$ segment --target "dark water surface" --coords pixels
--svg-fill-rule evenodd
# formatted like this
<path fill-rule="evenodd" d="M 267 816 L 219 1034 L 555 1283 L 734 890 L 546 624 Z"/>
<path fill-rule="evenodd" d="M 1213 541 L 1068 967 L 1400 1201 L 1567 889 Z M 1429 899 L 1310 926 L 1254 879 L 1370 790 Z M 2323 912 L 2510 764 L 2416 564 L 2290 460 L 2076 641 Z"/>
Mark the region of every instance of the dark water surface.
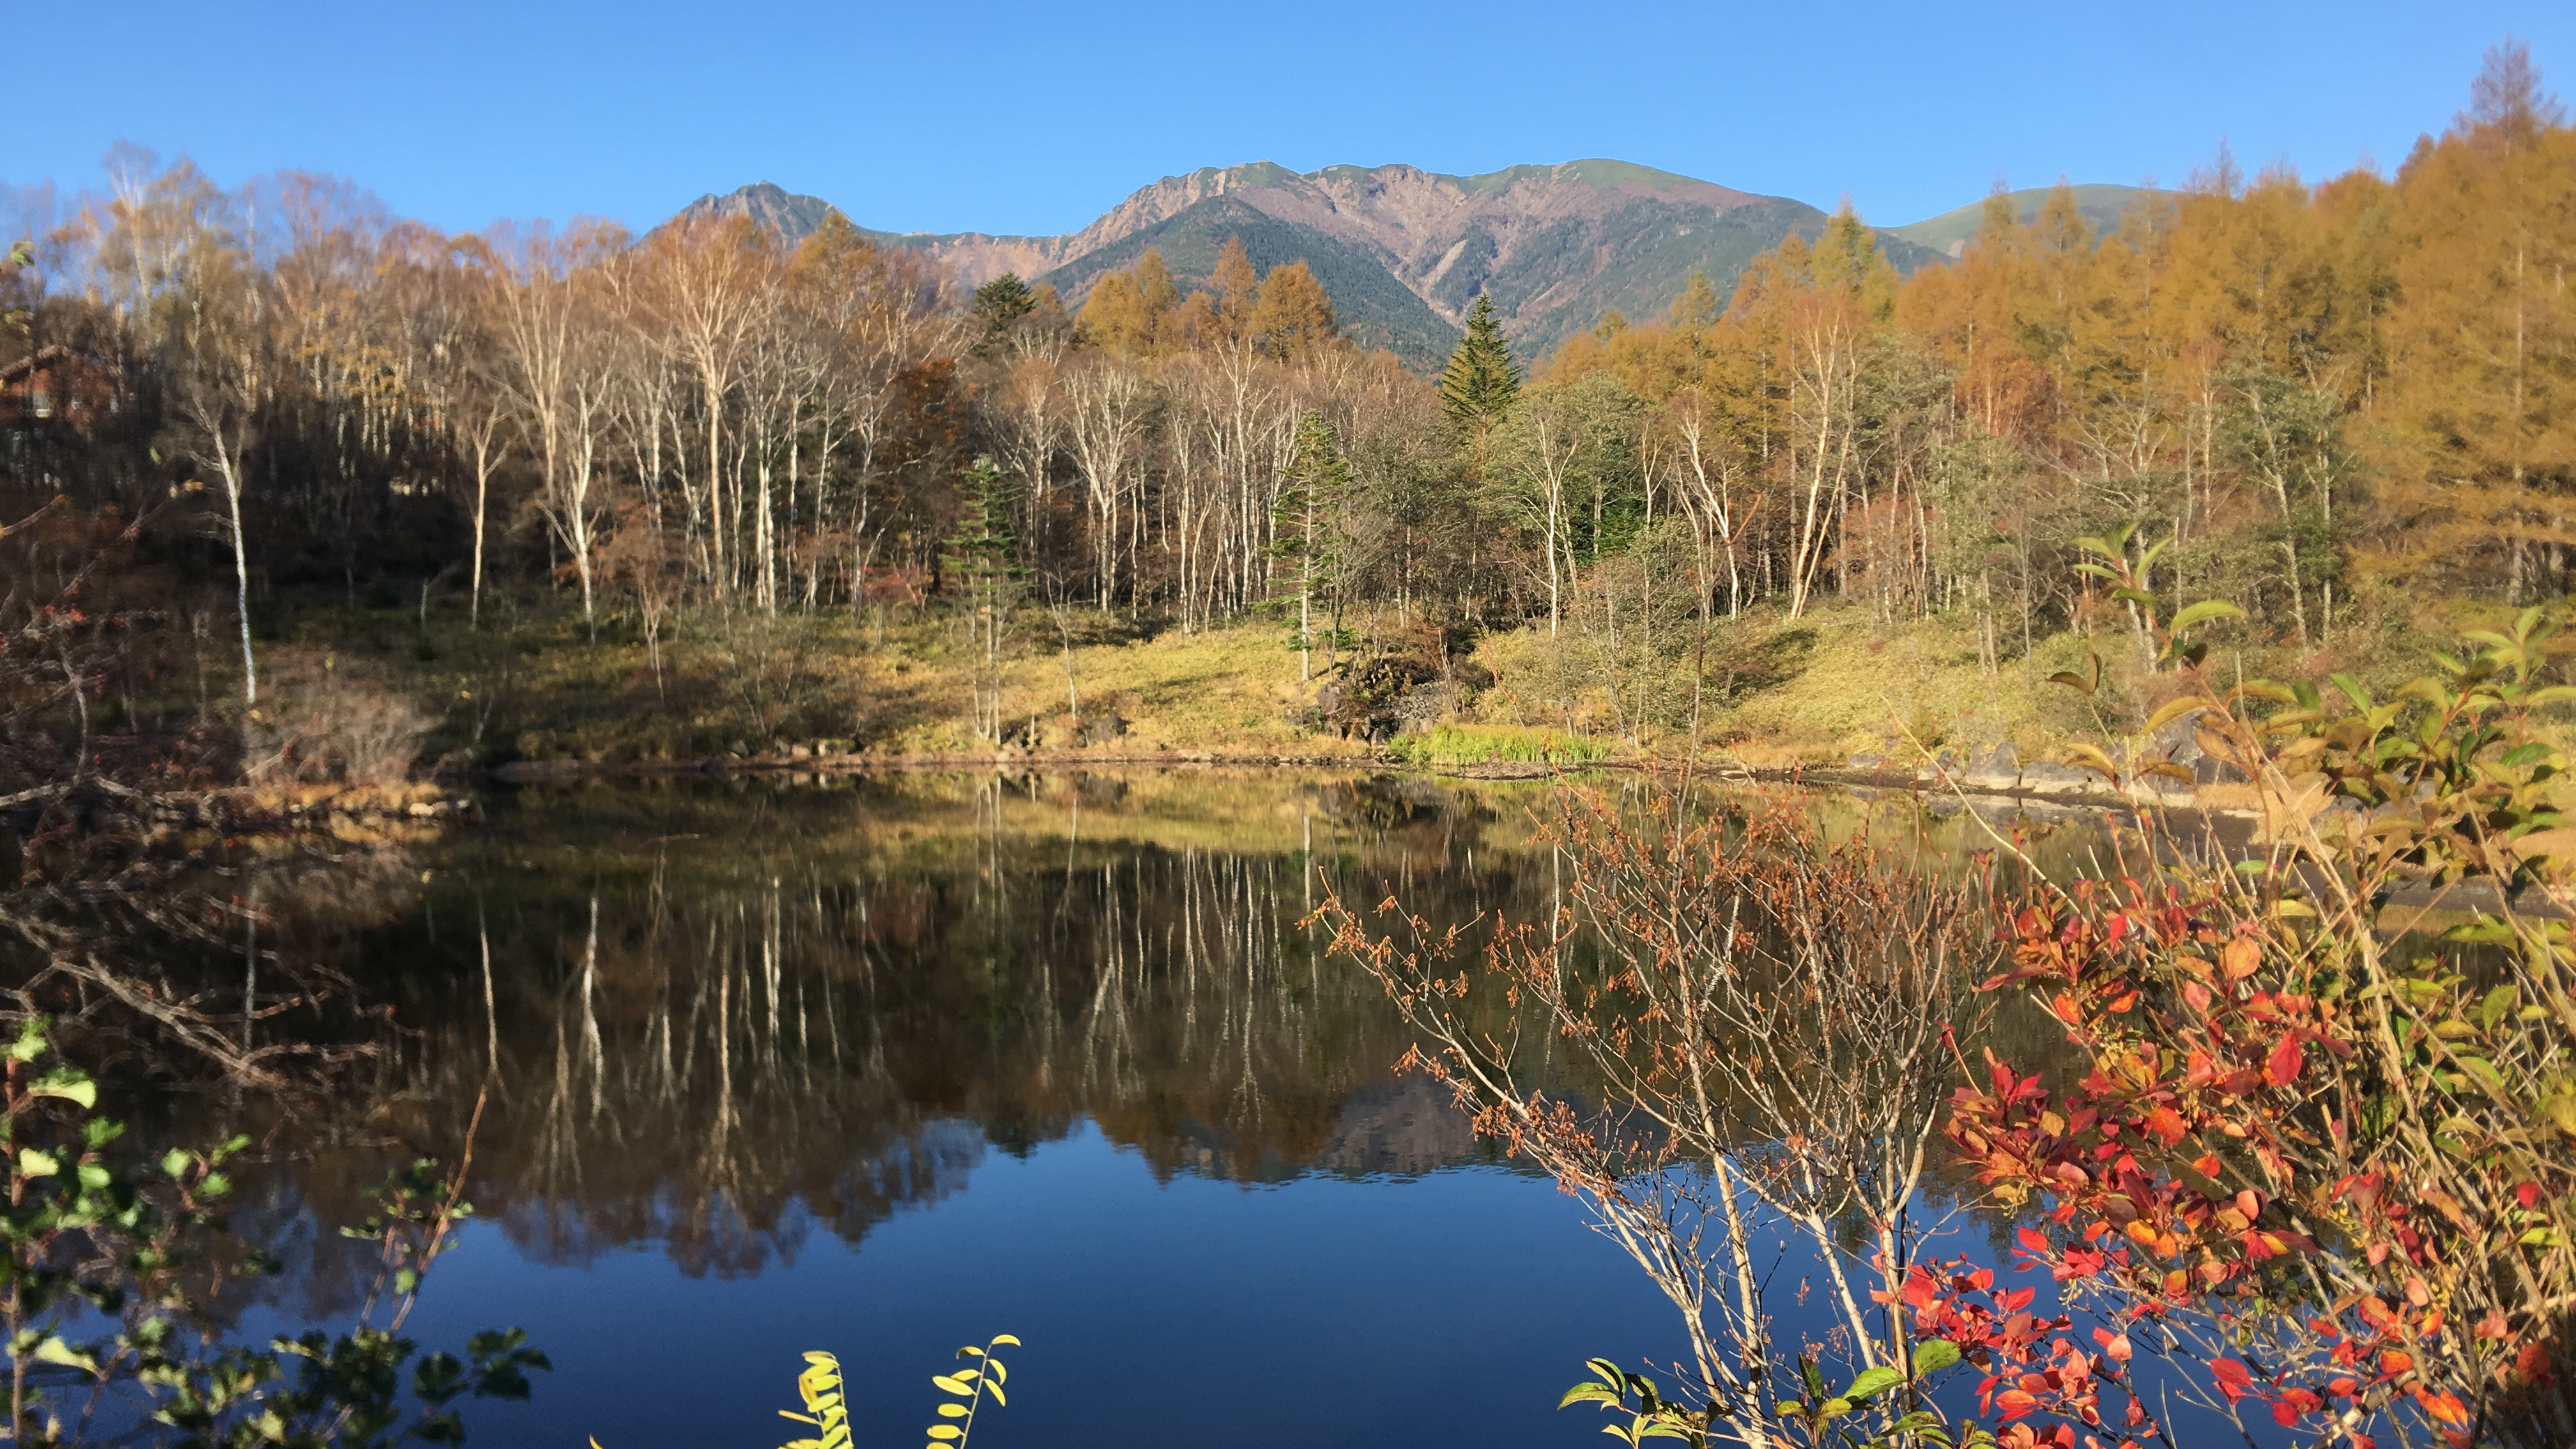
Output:
<path fill-rule="evenodd" d="M 831 1349 L 847 1367 L 860 1445 L 919 1443 L 955 1346 L 1016 1333 L 1009 1408 L 978 1424 L 977 1445 L 1122 1445 L 1167 1438 L 1251 1445 L 1588 1442 L 1597 1424 L 1553 1406 L 1588 1354 L 1669 1358 L 1682 1347 L 1668 1305 L 1552 1182 L 1504 1163 L 1427 1084 L 1392 1073 L 1409 1040 L 1379 988 L 1300 923 L 1327 887 L 1369 905 L 1392 894 L 1435 917 L 1544 914 L 1557 898 L 1562 863 L 1528 841 L 1540 787 L 1451 788 L 1361 777 L 1170 771 L 1111 776 L 600 785 L 493 799 L 487 827 L 416 846 L 337 936 L 280 931 L 263 952 L 331 948 L 396 1029 L 340 1088 L 339 1130 L 275 1122 L 243 1227 L 280 1247 L 290 1271 L 243 1314 L 244 1333 L 346 1316 L 365 1291 L 362 1265 L 330 1229 L 364 1212 L 358 1192 L 406 1142 L 449 1151 L 487 1093 L 468 1181 L 481 1215 L 434 1274 L 408 1330 L 437 1346 L 489 1325 L 522 1325 L 555 1362 L 530 1404 L 469 1407 L 475 1443 L 630 1448 L 778 1444 L 801 1351 Z M 1950 856 L 1979 843 L 1953 830 L 1926 843 Z"/>

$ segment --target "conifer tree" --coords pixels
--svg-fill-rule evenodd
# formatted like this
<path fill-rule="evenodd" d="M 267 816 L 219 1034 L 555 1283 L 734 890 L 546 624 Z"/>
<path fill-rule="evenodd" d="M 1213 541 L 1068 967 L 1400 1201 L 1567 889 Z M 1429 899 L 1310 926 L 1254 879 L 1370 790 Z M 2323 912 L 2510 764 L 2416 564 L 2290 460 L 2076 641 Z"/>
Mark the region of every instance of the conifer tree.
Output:
<path fill-rule="evenodd" d="M 1521 374 L 1494 315 L 1489 296 L 1480 294 L 1469 314 L 1462 339 L 1443 372 L 1440 387 L 1444 407 L 1453 428 L 1465 437 L 1480 437 L 1500 422 L 1510 408 L 1521 383 Z"/>
<path fill-rule="evenodd" d="M 1016 492 L 989 456 L 979 456 L 961 477 L 959 514 L 953 530 L 943 542 L 941 564 L 964 598 L 971 653 L 974 726 L 977 737 L 999 743 L 1001 727 L 1000 708 L 1006 630 L 1025 570 L 1015 564 L 1016 544 L 1009 527 Z"/>
<path fill-rule="evenodd" d="M 1006 272 L 975 290 L 969 311 L 979 328 L 980 335 L 972 350 L 982 356 L 1021 319 L 1036 310 L 1038 297 L 1015 273 Z"/>
<path fill-rule="evenodd" d="M 1295 646 L 1300 654 L 1300 682 L 1312 679 L 1313 607 L 1317 591 L 1336 585 L 1343 556 L 1338 537 L 1342 514 L 1353 482 L 1333 429 L 1321 412 L 1309 408 L 1300 419 L 1290 464 L 1281 471 L 1281 489 L 1274 510 L 1278 540 L 1273 551 L 1297 561 L 1297 623 Z M 1328 632 L 1328 641 L 1338 641 L 1338 609 L 1335 626 Z"/>

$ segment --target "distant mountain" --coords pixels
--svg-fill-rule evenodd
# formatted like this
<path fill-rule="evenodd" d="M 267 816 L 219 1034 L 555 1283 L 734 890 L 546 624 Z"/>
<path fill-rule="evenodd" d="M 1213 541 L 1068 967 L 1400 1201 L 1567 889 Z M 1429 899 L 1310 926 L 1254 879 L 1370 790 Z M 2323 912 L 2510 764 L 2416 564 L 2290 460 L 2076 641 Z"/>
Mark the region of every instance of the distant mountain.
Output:
<path fill-rule="evenodd" d="M 1270 215 L 1239 196 L 1223 195 L 1209 198 L 1041 274 L 1070 301 L 1084 297 L 1103 274 L 1132 266 L 1150 248 L 1158 251 L 1183 291 L 1208 285 L 1226 240 L 1239 237 L 1254 268 L 1262 271 L 1303 260 L 1323 286 L 1346 335 L 1363 347 L 1389 349 L 1415 367 L 1437 365 L 1455 345 L 1459 330 L 1389 270 L 1374 249 Z"/>
<path fill-rule="evenodd" d="M 1941 215 L 1894 229 L 1893 235 L 1948 257 L 1959 257 L 1982 224 L 1985 203 L 1981 200 Z M 2143 188 L 2109 184 L 2087 184 L 2072 187 L 2080 211 L 2102 235 L 2116 229 L 2124 212 L 2138 200 L 2156 193 Z M 2034 220 L 2044 208 L 2054 188 L 2035 188 L 2009 192 L 2006 199 L 2018 221 Z"/>
<path fill-rule="evenodd" d="M 761 181 L 722 196 L 704 195 L 675 214 L 670 221 L 684 221 L 707 217 L 728 218 L 747 215 L 761 226 L 793 243 L 802 240 L 838 210 L 821 198 L 791 193 L 769 181 Z"/>
<path fill-rule="evenodd" d="M 1145 186 L 1081 231 L 1054 237 L 870 233 L 930 253 L 970 287 L 1008 271 L 1052 286 L 1077 305 L 1101 275 L 1133 264 L 1149 246 L 1158 250 L 1184 288 L 1205 283 L 1226 238 L 1239 236 L 1257 267 L 1304 259 L 1322 282 L 1349 334 L 1364 345 L 1388 347 L 1416 367 L 1436 366 L 1454 344 L 1459 323 L 1478 294 L 1490 294 L 1519 353 L 1536 358 L 1614 309 L 1637 321 L 1662 313 L 1693 272 L 1706 272 L 1723 297 L 1750 261 L 1791 234 L 1814 237 L 1827 219 L 1817 208 L 1618 161 L 1587 160 L 1468 176 L 1429 173 L 1410 166 L 1334 167 L 1303 175 L 1268 162 L 1198 171 Z M 764 185 L 694 203 L 691 210 L 753 215 L 792 239 L 830 215 L 829 204 Z M 1940 250 L 1882 231 L 1886 254 L 1904 272 L 1941 259 Z"/>

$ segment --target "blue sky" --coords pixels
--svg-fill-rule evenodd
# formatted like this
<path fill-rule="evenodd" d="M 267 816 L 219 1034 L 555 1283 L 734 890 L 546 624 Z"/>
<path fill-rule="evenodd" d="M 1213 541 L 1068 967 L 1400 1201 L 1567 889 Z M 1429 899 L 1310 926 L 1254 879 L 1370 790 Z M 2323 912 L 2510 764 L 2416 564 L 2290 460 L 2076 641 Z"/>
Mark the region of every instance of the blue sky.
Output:
<path fill-rule="evenodd" d="M 2560 95 L 2576 94 L 2576 5 L 2566 0 L 2456 0 L 2443 4 L 1880 4 L 1367 4 L 1058 6 L 1012 3 L 735 5 L 351 0 L 267 4 L 56 2 L 13 11 L 0 183 L 94 186 L 104 152 L 121 137 L 168 155 L 185 151 L 227 185 L 284 166 L 341 173 L 375 190 L 394 210 L 461 230 L 504 216 L 594 214 L 647 225 L 702 193 L 765 178 L 834 201 L 865 226 L 1048 234 L 1080 226 L 1141 184 L 1198 167 L 1267 158 L 1298 169 L 1401 161 L 1452 173 L 1605 155 L 1827 206 L 1846 194 L 1870 221 L 1897 225 L 1977 199 L 1999 175 L 2010 182 L 2182 180 L 2226 139 L 2247 169 L 2282 160 L 2317 178 L 2371 159 L 2388 169 L 2462 106 L 2484 47 L 2517 32 Z"/>

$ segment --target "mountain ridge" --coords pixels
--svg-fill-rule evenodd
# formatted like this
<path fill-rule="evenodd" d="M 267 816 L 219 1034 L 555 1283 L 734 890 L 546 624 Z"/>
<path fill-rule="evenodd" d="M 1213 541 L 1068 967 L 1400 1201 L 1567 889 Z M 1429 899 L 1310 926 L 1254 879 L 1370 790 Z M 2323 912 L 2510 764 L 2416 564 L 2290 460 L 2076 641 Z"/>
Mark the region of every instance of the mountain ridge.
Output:
<path fill-rule="evenodd" d="M 1965 244 L 1981 228 L 1986 201 L 1982 199 L 1937 216 L 1891 229 L 1892 234 L 1955 259 L 1964 253 Z M 2124 213 L 2143 198 L 2164 194 L 2155 188 L 2096 183 L 2069 184 L 2079 211 L 2104 237 L 2117 228 Z M 2055 186 L 2007 191 L 2004 196 L 2016 220 L 2027 223 L 2040 213 L 2055 190 Z"/>
<path fill-rule="evenodd" d="M 1323 283 L 1348 331 L 1364 345 L 1389 347 L 1414 366 L 1437 366 L 1476 295 L 1491 295 L 1516 348 L 1538 356 L 1613 310 L 1641 319 L 1661 312 L 1696 270 L 1727 294 L 1752 260 L 1793 234 L 1813 238 L 1828 219 L 1819 208 L 1627 162 L 1591 157 L 1563 163 L 1519 165 L 1476 175 L 1451 175 L 1402 164 L 1330 166 L 1304 174 L 1265 160 L 1167 176 L 1136 190 L 1082 229 L 1058 235 L 896 233 L 860 226 L 874 240 L 921 250 L 970 288 L 1007 272 L 1054 287 L 1077 306 L 1098 278 L 1156 247 L 1183 287 L 1203 284 L 1227 235 L 1239 236 L 1258 267 L 1305 259 Z M 826 202 L 763 182 L 693 202 L 679 214 L 747 215 L 793 242 L 839 211 Z M 1943 248 L 1916 242 L 1898 229 L 1876 229 L 1890 261 L 1906 272 L 1943 259 Z"/>

